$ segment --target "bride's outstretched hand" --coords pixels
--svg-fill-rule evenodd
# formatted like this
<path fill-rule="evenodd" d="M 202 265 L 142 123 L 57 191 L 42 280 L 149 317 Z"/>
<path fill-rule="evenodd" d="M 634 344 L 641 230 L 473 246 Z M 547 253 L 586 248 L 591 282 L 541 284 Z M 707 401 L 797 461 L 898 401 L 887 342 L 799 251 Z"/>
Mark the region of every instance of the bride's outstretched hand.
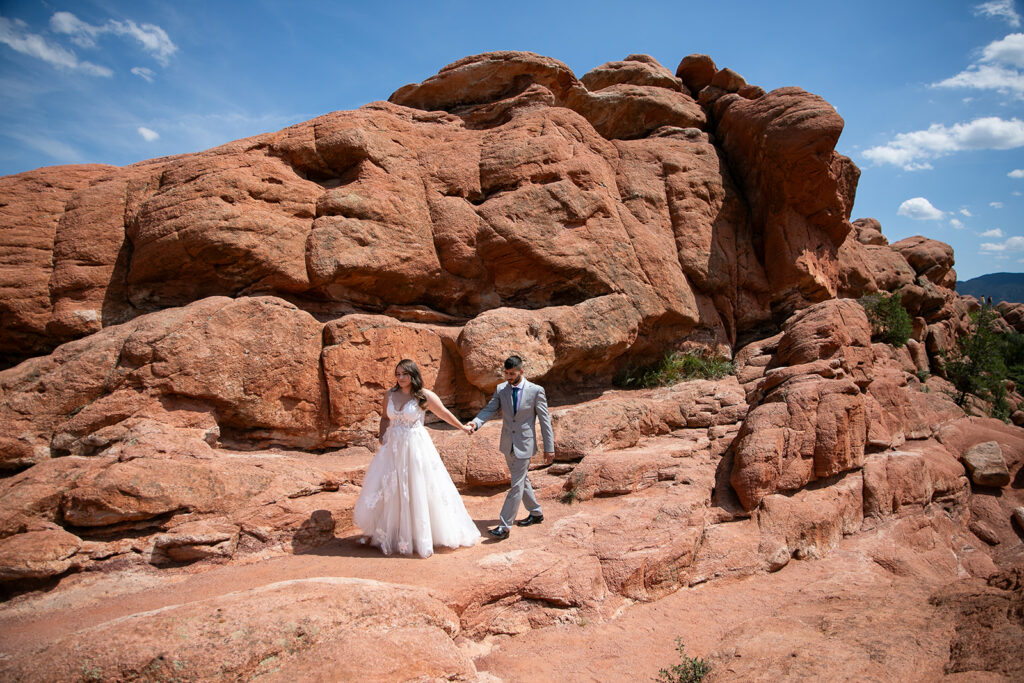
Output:
<path fill-rule="evenodd" d="M 466 423 L 468 424 L 463 424 L 460 428 L 463 432 L 469 435 L 473 434 L 474 429 L 471 423 Z"/>

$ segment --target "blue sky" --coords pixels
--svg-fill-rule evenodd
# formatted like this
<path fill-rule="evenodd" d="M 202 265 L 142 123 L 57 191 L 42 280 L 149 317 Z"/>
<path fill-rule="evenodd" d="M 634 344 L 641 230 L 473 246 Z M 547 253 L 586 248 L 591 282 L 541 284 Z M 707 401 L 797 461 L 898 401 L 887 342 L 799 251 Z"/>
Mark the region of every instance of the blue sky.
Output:
<path fill-rule="evenodd" d="M 893 0 L 850 3 L 733 0 L 618 3 L 584 2 L 316 2 L 89 0 L 0 0 L 0 176 L 55 164 L 96 162 L 123 165 L 152 157 L 191 152 L 388 97 L 397 87 L 426 78 L 457 58 L 492 50 L 529 50 L 561 60 L 580 76 L 598 65 L 638 52 L 652 55 L 673 72 L 683 56 L 702 52 L 768 90 L 793 84 L 825 97 L 847 121 L 838 148 L 863 169 L 853 217 L 877 217 L 891 242 L 918 233 L 952 244 L 961 280 L 996 271 L 1024 272 L 1024 25 L 1022 0 Z"/>

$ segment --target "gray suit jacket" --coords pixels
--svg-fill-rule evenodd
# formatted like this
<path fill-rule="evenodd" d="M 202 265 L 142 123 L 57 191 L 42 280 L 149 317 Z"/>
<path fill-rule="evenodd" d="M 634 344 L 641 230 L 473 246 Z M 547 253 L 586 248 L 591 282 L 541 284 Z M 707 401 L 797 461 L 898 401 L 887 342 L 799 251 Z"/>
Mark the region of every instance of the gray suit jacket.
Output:
<path fill-rule="evenodd" d="M 544 452 L 554 452 L 554 440 L 545 392 L 543 388 L 523 378 L 523 390 L 518 402 L 518 411 L 513 411 L 512 391 L 507 381 L 498 385 L 493 396 L 473 421 L 477 428 L 495 416 L 500 409 L 503 421 L 500 443 L 500 451 L 506 455 L 511 451 L 515 457 L 529 459 L 537 452 L 535 426 L 539 417 Z"/>

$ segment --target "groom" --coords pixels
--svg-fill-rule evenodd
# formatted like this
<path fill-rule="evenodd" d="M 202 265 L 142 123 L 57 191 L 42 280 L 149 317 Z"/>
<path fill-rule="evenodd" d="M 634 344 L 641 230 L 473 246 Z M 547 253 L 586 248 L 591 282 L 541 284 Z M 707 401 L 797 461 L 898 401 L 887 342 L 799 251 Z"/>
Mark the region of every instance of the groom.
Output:
<path fill-rule="evenodd" d="M 494 396 L 470 424 L 474 432 L 501 409 L 503 420 L 500 445 L 511 475 L 511 485 L 501 510 L 498 526 L 487 531 L 492 536 L 501 540 L 506 539 L 522 500 L 530 516 L 515 523 L 523 527 L 543 522 L 543 514 L 527 476 L 530 460 L 537 450 L 535 424 L 539 417 L 545 456 L 554 457 L 554 441 L 545 392 L 543 388 L 526 380 L 523 374 L 523 361 L 519 356 L 512 355 L 504 361 L 504 376 L 507 381 L 497 386 Z"/>

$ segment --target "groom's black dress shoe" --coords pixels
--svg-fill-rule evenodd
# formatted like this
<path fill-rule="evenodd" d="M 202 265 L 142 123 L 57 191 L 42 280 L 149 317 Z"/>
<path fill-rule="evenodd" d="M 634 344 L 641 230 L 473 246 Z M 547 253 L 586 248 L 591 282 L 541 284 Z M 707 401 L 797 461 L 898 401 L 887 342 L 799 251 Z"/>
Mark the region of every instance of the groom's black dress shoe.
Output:
<path fill-rule="evenodd" d="M 526 527 L 534 524 L 538 524 L 542 523 L 544 518 L 543 515 L 534 515 L 530 514 L 527 518 L 517 521 L 515 525 L 522 527 Z"/>
<path fill-rule="evenodd" d="M 509 537 L 509 529 L 499 526 L 488 530 L 488 534 L 495 538 L 499 540 L 503 540 Z"/>

